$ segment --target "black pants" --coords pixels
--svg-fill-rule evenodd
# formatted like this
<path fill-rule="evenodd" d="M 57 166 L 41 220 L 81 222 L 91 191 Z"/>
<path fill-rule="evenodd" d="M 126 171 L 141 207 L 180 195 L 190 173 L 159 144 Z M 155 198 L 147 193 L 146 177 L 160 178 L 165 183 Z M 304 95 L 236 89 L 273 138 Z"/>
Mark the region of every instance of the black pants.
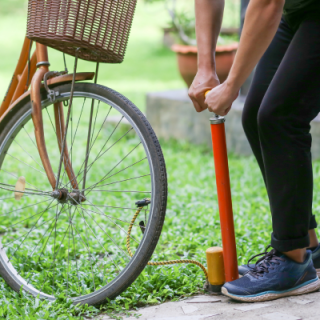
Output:
<path fill-rule="evenodd" d="M 309 246 L 308 230 L 316 228 L 317 224 L 312 211 L 313 187 L 313 178 L 311 158 L 311 145 L 310 122 L 320 111 L 320 9 L 300 16 L 300 21 L 294 20 L 294 25 L 283 18 L 275 37 L 258 64 L 250 90 L 245 103 L 242 122 L 245 132 L 262 172 L 268 193 L 272 217 L 273 232 L 271 236 L 271 243 L 272 247 L 282 252 L 288 251 Z"/>

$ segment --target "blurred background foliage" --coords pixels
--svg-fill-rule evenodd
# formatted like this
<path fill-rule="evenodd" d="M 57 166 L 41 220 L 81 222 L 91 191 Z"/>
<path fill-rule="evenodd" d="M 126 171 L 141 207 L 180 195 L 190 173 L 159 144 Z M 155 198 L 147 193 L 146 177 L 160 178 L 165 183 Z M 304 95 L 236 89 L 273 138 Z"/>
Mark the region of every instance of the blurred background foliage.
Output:
<path fill-rule="evenodd" d="M 145 111 L 145 96 L 147 92 L 181 88 L 185 86 L 178 72 L 175 53 L 163 44 L 163 27 L 169 27 L 172 22 L 167 10 L 167 6 L 172 6 L 172 0 L 138 0 L 136 14 L 134 19 L 124 62 L 119 65 L 101 64 L 98 82 L 122 93 L 135 103 L 141 110 Z M 4 96 L 19 56 L 26 30 L 27 0 L 0 0 L 0 41 L 1 45 L 0 68 L 0 100 Z M 176 10 L 180 20 L 190 24 L 189 34 L 193 33 L 194 15 L 194 0 L 176 0 Z M 226 0 L 226 4 L 223 25 L 225 27 L 239 27 L 239 12 L 240 0 Z M 51 70 L 63 70 L 62 54 L 53 50 L 49 49 L 49 57 L 51 64 Z M 94 71 L 94 63 L 80 61 L 78 71 Z M 73 58 L 68 56 L 67 61 L 70 72 L 73 64 Z"/>

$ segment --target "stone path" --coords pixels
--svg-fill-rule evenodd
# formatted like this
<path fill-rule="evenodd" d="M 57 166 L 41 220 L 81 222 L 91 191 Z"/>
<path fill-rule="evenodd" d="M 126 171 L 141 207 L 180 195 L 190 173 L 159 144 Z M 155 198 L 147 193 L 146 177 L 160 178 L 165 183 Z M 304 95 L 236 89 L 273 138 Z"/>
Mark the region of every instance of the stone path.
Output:
<path fill-rule="evenodd" d="M 138 319 L 143 320 L 235 320 L 239 319 L 249 320 L 320 320 L 320 292 L 293 297 L 279 299 L 277 300 L 259 303 L 238 303 L 224 296 L 201 295 L 192 297 L 182 301 L 165 303 L 160 305 L 153 306 L 139 309 L 137 314 L 142 314 Z M 99 316 L 94 320 L 109 320 L 109 316 Z M 124 317 L 124 320 L 137 320 L 136 317 Z"/>

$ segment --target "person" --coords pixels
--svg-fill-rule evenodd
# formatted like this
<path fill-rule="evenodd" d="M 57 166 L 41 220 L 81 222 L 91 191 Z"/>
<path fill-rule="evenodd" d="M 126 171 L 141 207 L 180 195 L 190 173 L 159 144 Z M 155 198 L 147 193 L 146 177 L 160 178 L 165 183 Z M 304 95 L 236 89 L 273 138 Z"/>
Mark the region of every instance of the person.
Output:
<path fill-rule="evenodd" d="M 320 269 L 320 248 L 315 230 L 318 225 L 312 211 L 313 183 L 311 152 L 310 122 L 320 111 L 320 0 L 251 0 L 248 7 L 237 53 L 228 77 L 221 85 L 215 71 L 215 48 L 222 21 L 225 0 L 195 0 L 196 22 L 196 31 L 198 50 L 198 71 L 188 93 L 197 112 L 207 109 L 221 116 L 227 115 L 241 87 L 246 79 L 256 67 L 252 83 L 244 105 L 242 120 L 243 128 L 262 173 L 269 199 L 272 219 L 271 251 L 262 253 L 263 257 L 254 265 L 243 266 L 239 267 L 241 278 L 225 284 L 222 289 L 223 294 L 240 301 L 262 301 L 316 291 L 320 286 L 316 268 Z M 206 96 L 206 90 L 211 90 Z"/>

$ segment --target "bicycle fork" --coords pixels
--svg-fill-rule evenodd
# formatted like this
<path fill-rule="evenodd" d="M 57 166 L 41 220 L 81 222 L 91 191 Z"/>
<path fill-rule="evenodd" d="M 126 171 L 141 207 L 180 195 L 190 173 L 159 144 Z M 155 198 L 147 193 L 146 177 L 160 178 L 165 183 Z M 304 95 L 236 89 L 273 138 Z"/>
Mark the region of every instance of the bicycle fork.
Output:
<path fill-rule="evenodd" d="M 61 156 L 58 175 L 56 177 L 53 171 L 48 154 L 45 141 L 43 123 L 41 104 L 41 96 L 40 92 L 41 82 L 44 78 L 45 74 L 49 72 L 49 68 L 48 55 L 46 46 L 36 43 L 37 66 L 38 68 L 31 82 L 31 88 L 32 118 L 35 130 L 35 138 L 41 160 L 45 171 L 53 190 L 57 190 L 61 167 L 62 158 L 63 158 L 64 166 L 73 189 L 78 190 L 78 184 L 73 170 L 68 152 L 68 149 L 66 139 L 66 130 L 65 126 L 63 106 L 62 102 L 54 103 L 54 112 L 56 133 Z"/>

